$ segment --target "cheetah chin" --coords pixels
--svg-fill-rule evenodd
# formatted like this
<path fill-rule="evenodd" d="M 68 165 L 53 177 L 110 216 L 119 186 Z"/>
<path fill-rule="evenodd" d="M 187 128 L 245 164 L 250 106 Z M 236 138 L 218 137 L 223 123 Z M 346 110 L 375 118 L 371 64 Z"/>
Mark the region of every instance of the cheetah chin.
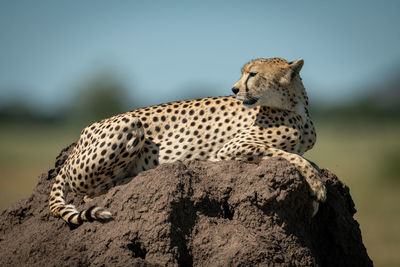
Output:
<path fill-rule="evenodd" d="M 247 99 L 243 99 L 242 102 L 244 107 L 247 108 L 252 108 L 258 105 L 259 103 L 259 99 L 249 96 Z"/>

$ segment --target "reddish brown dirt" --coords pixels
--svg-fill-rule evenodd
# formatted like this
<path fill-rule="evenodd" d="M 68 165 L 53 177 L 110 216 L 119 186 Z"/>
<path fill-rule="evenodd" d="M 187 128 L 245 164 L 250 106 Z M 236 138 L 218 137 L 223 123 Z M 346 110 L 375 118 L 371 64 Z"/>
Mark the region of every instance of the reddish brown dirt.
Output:
<path fill-rule="evenodd" d="M 49 215 L 48 196 L 57 169 L 41 175 L 32 196 L 13 204 L 3 211 L 0 220 L 0 266 L 159 266 L 347 266 L 373 266 L 362 242 L 359 226 L 353 217 L 356 211 L 347 187 L 342 184 L 335 175 L 323 169 L 323 178 L 328 190 L 328 199 L 315 217 L 311 218 L 311 200 L 306 183 L 293 166 L 281 159 L 270 159 L 257 164 L 229 161 L 216 163 L 195 161 L 186 163 L 167 164 L 140 174 L 126 185 L 115 187 L 106 194 L 95 199 L 90 203 L 82 204 L 82 198 L 70 193 L 69 198 L 80 209 L 96 204 L 105 207 L 114 214 L 114 219 L 106 223 L 86 223 L 76 228 L 70 227 L 63 221 Z M 63 163 L 58 157 L 57 167 Z"/>

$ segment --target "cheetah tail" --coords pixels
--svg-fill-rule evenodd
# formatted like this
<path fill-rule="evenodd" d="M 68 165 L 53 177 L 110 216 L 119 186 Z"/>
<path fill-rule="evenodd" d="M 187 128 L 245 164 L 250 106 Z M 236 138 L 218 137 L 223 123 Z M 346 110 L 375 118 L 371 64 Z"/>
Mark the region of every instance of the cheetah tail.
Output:
<path fill-rule="evenodd" d="M 104 221 L 109 219 L 113 216 L 111 213 L 100 207 L 94 206 L 80 212 L 76 210 L 75 206 L 71 204 L 65 204 L 64 193 L 65 195 L 68 189 L 65 180 L 65 176 L 62 169 L 60 172 L 56 177 L 56 181 L 53 185 L 50 195 L 49 205 L 51 213 L 56 217 L 60 217 L 68 223 L 75 225 L 79 225 L 86 221 L 95 221 L 93 220 Z"/>

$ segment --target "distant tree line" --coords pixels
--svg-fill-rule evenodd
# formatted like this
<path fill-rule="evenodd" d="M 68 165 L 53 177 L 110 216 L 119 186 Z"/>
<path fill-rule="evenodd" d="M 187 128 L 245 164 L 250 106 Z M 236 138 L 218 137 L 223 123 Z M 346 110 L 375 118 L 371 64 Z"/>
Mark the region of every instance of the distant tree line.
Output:
<path fill-rule="evenodd" d="M 25 103 L 17 101 L 8 103 L 0 108 L 0 122 L 6 123 L 13 122 L 54 123 L 66 123 L 77 124 L 84 126 L 92 122 L 127 111 L 128 101 L 126 88 L 122 81 L 115 75 L 111 72 L 99 72 L 88 80 L 84 82 L 75 90 L 75 94 L 72 101 L 68 106 L 56 111 L 49 113 L 39 112 Z M 129 103 L 131 108 L 133 103 Z"/>
<path fill-rule="evenodd" d="M 90 79 L 82 83 L 77 89 L 72 102 L 68 107 L 49 114 L 44 114 L 39 112 L 22 102 L 12 102 L 7 105 L 0 107 L 0 123 L 15 122 L 52 123 L 70 123 L 82 127 L 93 122 L 139 107 L 138 103 L 128 101 L 126 85 L 112 72 L 106 70 L 95 75 Z M 317 120 L 336 120 L 342 122 L 351 122 L 355 120 L 382 121 L 393 121 L 400 122 L 400 80 L 399 75 L 383 86 L 369 90 L 370 93 L 360 97 L 355 101 L 349 103 L 339 104 L 328 106 L 318 105 L 318 102 L 313 102 L 310 108 L 310 112 L 313 118 Z M 177 99 L 190 99 L 204 97 L 204 94 L 209 94 L 214 91 L 210 86 L 197 84 L 187 85 L 184 96 L 177 96 Z"/>

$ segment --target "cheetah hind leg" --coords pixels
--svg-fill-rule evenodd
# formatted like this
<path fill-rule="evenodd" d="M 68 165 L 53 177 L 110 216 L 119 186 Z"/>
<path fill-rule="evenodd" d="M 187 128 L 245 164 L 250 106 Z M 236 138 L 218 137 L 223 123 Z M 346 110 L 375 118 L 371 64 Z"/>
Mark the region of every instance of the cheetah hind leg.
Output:
<path fill-rule="evenodd" d="M 90 197 L 91 196 L 86 195 L 83 197 L 83 201 L 86 203 L 90 202 L 94 199 Z"/>
<path fill-rule="evenodd" d="M 94 206 L 80 212 L 73 205 L 65 203 L 65 195 L 68 189 L 67 167 L 63 166 L 56 178 L 56 181 L 52 188 L 49 201 L 51 213 L 55 216 L 61 218 L 70 224 L 79 225 L 86 221 L 92 221 L 96 220 L 101 221 L 106 221 L 112 218 L 112 214 L 108 211 L 101 207 Z M 115 152 L 109 151 L 106 154 L 112 162 L 106 162 L 115 174 L 115 178 L 125 178 L 126 171 L 122 169 L 119 163 L 125 163 L 134 160 L 134 159 L 140 151 L 143 145 L 144 141 L 143 127 L 139 119 L 134 117 L 132 123 L 132 120 L 125 119 L 126 126 L 128 130 L 123 129 L 124 134 L 118 139 L 125 143 L 125 146 L 118 147 Z M 111 153 L 114 153 L 114 156 L 110 157 Z M 93 195 L 89 194 L 87 195 L 91 197 Z M 125 151 L 121 150 L 125 147 Z M 87 201 L 90 197 L 86 197 Z"/>
<path fill-rule="evenodd" d="M 64 169 L 61 169 L 51 190 L 49 204 L 51 213 L 56 217 L 60 217 L 69 223 L 75 225 L 79 225 L 83 223 L 83 221 L 91 221 L 96 220 L 103 221 L 108 220 L 112 217 L 111 213 L 103 209 L 104 208 L 94 206 L 86 210 L 80 212 L 76 209 L 74 205 L 65 203 L 65 196 L 67 192 L 68 188 L 67 182 L 65 178 L 66 177 Z"/>

